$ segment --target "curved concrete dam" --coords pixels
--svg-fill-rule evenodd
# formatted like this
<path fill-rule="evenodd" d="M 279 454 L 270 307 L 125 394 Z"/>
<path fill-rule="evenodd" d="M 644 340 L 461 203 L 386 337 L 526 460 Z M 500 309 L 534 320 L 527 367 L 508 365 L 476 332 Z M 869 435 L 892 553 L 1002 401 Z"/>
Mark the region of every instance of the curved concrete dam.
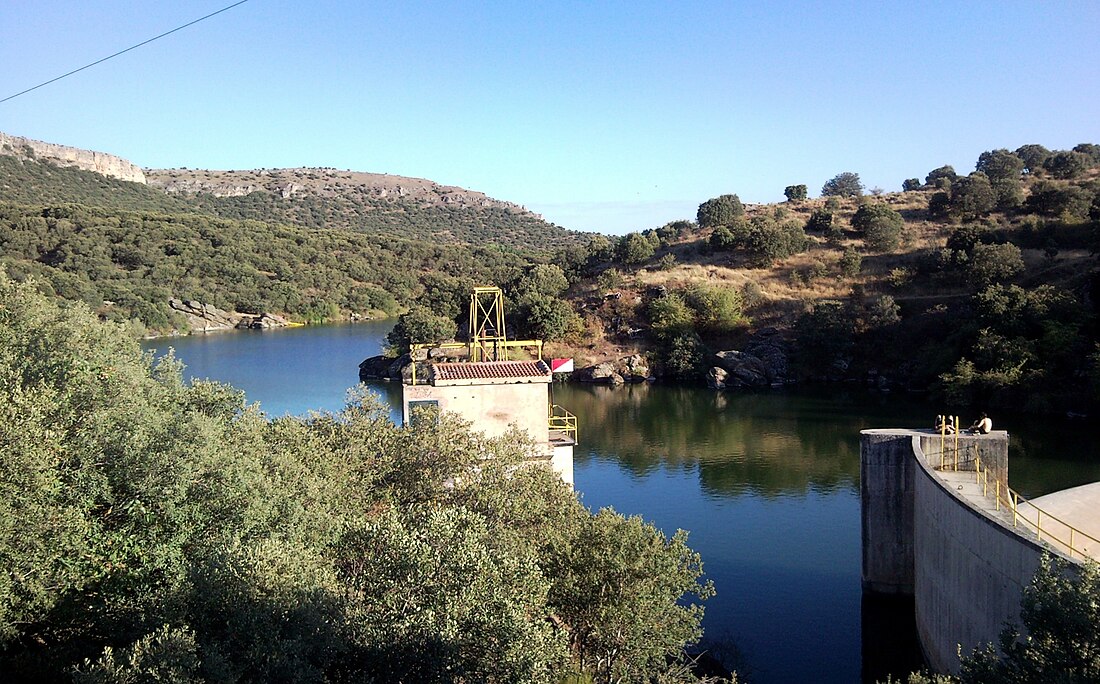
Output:
<path fill-rule="evenodd" d="M 862 578 L 864 591 L 913 595 L 917 630 L 928 664 L 939 672 L 957 673 L 960 654 L 987 643 L 997 643 L 1005 622 L 1019 623 L 1020 600 L 1045 552 L 1080 564 L 1084 558 L 1100 559 L 1100 483 L 1079 487 L 1025 502 L 1008 488 L 1008 434 L 1001 430 L 985 435 L 943 435 L 927 430 L 881 429 L 861 431 L 861 511 L 863 554 Z"/>

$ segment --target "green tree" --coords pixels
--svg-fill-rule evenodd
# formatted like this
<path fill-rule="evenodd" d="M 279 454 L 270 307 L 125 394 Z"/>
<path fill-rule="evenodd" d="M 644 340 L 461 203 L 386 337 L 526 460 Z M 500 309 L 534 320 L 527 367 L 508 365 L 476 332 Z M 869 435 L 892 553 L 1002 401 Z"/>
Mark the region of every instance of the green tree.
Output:
<path fill-rule="evenodd" d="M 771 265 L 776 260 L 804 251 L 808 242 L 802 225 L 798 220 L 789 220 L 779 224 L 771 216 L 757 215 L 749 223 L 748 233 L 741 243 L 753 257 L 757 264 L 763 266 Z"/>
<path fill-rule="evenodd" d="M 583 627 L 570 632 L 570 646 L 583 670 L 593 673 L 594 682 L 645 681 L 669 669 L 670 663 L 683 659 L 683 645 L 699 640 L 702 609 L 700 602 L 713 594 L 712 584 L 701 580 L 703 569 L 700 557 L 686 546 L 687 533 L 679 531 L 670 538 L 638 517 L 624 518 L 605 508 L 586 521 L 576 538 L 550 552 L 549 573 L 569 579 L 552 587 L 550 599 L 564 623 Z M 642 593 L 654 600 L 643 603 L 635 598 Z"/>
<path fill-rule="evenodd" d="M 1072 151 L 1078 153 L 1082 154 L 1089 158 L 1091 167 L 1100 166 L 1100 145 L 1089 143 L 1082 143 L 1075 146 Z"/>
<path fill-rule="evenodd" d="M 902 188 L 904 193 L 905 192 L 919 191 L 922 187 L 922 184 L 919 178 L 911 178 L 903 181 Z"/>
<path fill-rule="evenodd" d="M 967 270 L 969 275 L 979 286 L 983 287 L 1009 279 L 1023 270 L 1024 266 L 1021 250 L 1013 244 L 976 244 L 971 251 Z"/>
<path fill-rule="evenodd" d="M 990 645 L 963 658 L 959 681 L 965 684 L 995 684 L 1011 682 L 1091 682 L 1100 680 L 1100 573 L 1095 562 L 1088 563 L 1073 574 L 1065 561 L 1055 561 L 1045 554 L 1036 573 L 1021 600 L 1020 618 L 1027 636 L 1023 636 L 1016 625 L 1006 627 L 1000 637 L 1001 655 Z"/>
<path fill-rule="evenodd" d="M 925 180 L 926 185 L 939 189 L 949 188 L 959 176 L 951 165 L 944 165 L 933 170 L 928 173 Z"/>
<path fill-rule="evenodd" d="M 996 204 L 996 196 L 988 178 L 982 172 L 975 172 L 967 176 L 959 178 L 953 183 L 951 190 L 950 210 L 953 215 L 966 219 L 976 219 L 989 213 Z"/>
<path fill-rule="evenodd" d="M 833 212 L 826 209 L 818 209 L 813 211 L 806 225 L 806 231 L 822 233 L 828 232 L 833 224 L 834 216 Z"/>
<path fill-rule="evenodd" d="M 820 194 L 824 196 L 832 196 L 857 197 L 862 195 L 864 188 L 857 173 L 847 172 L 842 172 L 825 183 Z"/>
<path fill-rule="evenodd" d="M 641 234 L 634 232 L 624 236 L 619 240 L 616 251 L 616 259 L 621 263 L 628 266 L 640 265 L 653 257 L 655 250 L 652 244 Z"/>
<path fill-rule="evenodd" d="M 1026 144 L 1015 150 L 1015 155 L 1023 161 L 1025 170 L 1028 174 L 1032 174 L 1042 169 L 1045 162 L 1051 155 L 1051 151 L 1041 145 L 1035 144 Z"/>
<path fill-rule="evenodd" d="M 647 313 L 654 335 L 660 339 L 669 338 L 692 330 L 694 315 L 691 309 L 680 295 L 674 292 L 669 292 L 650 301 L 647 307 Z"/>
<path fill-rule="evenodd" d="M 1062 179 L 1073 179 L 1079 177 L 1089 168 L 1091 161 L 1088 156 L 1078 152 L 1068 151 L 1059 151 L 1053 153 L 1044 163 L 1044 168 L 1053 178 Z"/>
<path fill-rule="evenodd" d="M 898 247 L 904 222 L 900 214 L 886 204 L 878 203 L 865 203 L 859 207 L 851 221 L 853 227 L 862 233 L 865 244 L 871 249 L 878 251 L 893 251 Z"/>
<path fill-rule="evenodd" d="M 721 334 L 730 332 L 744 322 L 743 313 L 743 304 L 741 293 L 735 289 L 727 287 L 711 286 L 697 283 L 688 288 L 685 293 L 686 304 L 694 311 L 695 328 L 702 332 Z"/>
<path fill-rule="evenodd" d="M 703 202 L 699 207 L 697 213 L 697 224 L 703 228 L 711 228 L 723 225 L 727 225 L 744 215 L 744 208 L 737 194 L 726 194 Z"/>
<path fill-rule="evenodd" d="M 792 185 L 785 188 L 784 193 L 788 201 L 793 202 L 798 202 L 806 200 L 808 195 L 808 190 L 806 184 L 801 184 L 799 185 Z"/>
<path fill-rule="evenodd" d="M 991 184 L 995 197 L 996 206 L 1003 209 L 1019 206 L 1023 199 L 1020 180 L 1024 170 L 1024 161 L 1015 154 L 1005 149 L 999 149 L 991 151 L 983 152 L 978 159 L 976 170 L 986 174 Z"/>
<path fill-rule="evenodd" d="M 842 273 L 849 277 L 855 277 L 861 271 L 862 258 L 856 249 L 850 246 L 844 250 L 840 260 L 840 265 Z"/>
<path fill-rule="evenodd" d="M 426 307 L 417 305 L 412 307 L 408 312 L 400 316 L 397 323 L 387 336 L 387 342 L 392 350 L 398 355 L 407 352 L 410 344 L 431 344 L 453 339 L 457 331 L 457 325 L 453 319 L 438 315 Z"/>
<path fill-rule="evenodd" d="M 524 308 L 524 327 L 529 335 L 534 338 L 550 341 L 562 340 L 570 334 L 577 332 L 582 328 L 582 321 L 569 302 L 559 298 L 539 295 L 526 300 Z"/>

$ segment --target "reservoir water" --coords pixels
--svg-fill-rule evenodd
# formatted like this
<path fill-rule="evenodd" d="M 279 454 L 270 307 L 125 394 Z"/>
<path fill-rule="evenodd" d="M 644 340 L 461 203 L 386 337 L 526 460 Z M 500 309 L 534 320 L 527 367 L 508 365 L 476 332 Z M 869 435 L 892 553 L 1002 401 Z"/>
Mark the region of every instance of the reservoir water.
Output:
<path fill-rule="evenodd" d="M 616 388 L 556 384 L 554 400 L 580 417 L 580 442 L 575 451 L 576 490 L 591 509 L 610 506 L 627 515 L 640 515 L 670 533 L 679 528 L 690 530 L 689 544 L 702 554 L 707 575 L 715 583 L 717 595 L 707 602 L 704 626 L 712 649 L 754 683 L 873 681 L 920 666 L 910 605 L 863 600 L 860 584 L 859 430 L 871 427 L 924 427 L 943 410 L 912 397 L 875 393 L 847 386 L 748 394 L 718 393 L 702 388 L 644 385 Z M 392 320 L 351 325 L 240 332 L 150 341 L 145 346 L 159 355 L 171 347 L 187 367 L 186 376 L 219 380 L 236 386 L 270 415 L 303 414 L 311 410 L 339 411 L 365 357 L 379 353 Z M 1100 479 L 1100 453 L 1082 424 L 1050 422 L 1016 416 L 995 416 L 996 426 L 1010 431 L 1010 484 L 1028 498 Z M 395 406 L 400 402 L 400 386 L 380 382 L 374 389 Z"/>

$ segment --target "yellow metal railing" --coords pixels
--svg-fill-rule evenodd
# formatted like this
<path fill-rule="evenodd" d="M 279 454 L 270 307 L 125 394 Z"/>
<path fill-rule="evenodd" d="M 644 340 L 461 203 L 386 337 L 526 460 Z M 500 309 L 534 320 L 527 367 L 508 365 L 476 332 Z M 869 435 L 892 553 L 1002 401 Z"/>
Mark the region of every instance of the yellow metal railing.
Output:
<path fill-rule="evenodd" d="M 1002 505 L 1012 512 L 1014 528 L 1019 526 L 1021 522 L 1035 533 L 1040 542 L 1046 537 L 1048 542 L 1053 541 L 1066 548 L 1071 559 L 1075 553 L 1084 558 L 1093 557 L 1086 547 L 1078 545 L 1092 542 L 1092 550 L 1100 549 L 1100 540 L 1036 506 L 994 476 L 993 493 L 996 509 L 1000 510 Z M 983 466 L 979 455 L 975 459 L 975 477 L 977 484 L 982 485 L 983 496 L 990 496 L 990 469 Z M 1030 520 L 1027 516 L 1027 511 L 1034 511 L 1036 520 Z M 1020 510 L 1021 502 L 1028 505 L 1024 512 Z M 1051 522 L 1056 523 L 1060 529 L 1052 529 Z M 1044 529 L 1044 518 L 1047 524 Z"/>
<path fill-rule="evenodd" d="M 973 465 L 975 481 L 981 488 L 983 496 L 988 497 L 992 494 L 997 512 L 1003 509 L 1011 511 L 1014 529 L 1022 526 L 1034 532 L 1040 541 L 1055 542 L 1066 549 L 1070 558 L 1076 554 L 1083 558 L 1094 557 L 1083 544 L 1092 543 L 1093 554 L 1100 548 L 1100 540 L 1036 506 L 1000 480 L 992 469 L 984 466 L 979 455 L 975 454 Z M 940 470 L 959 471 L 962 464 L 964 473 L 971 463 L 959 463 L 958 417 L 948 417 L 947 425 L 953 425 L 955 430 L 952 435 L 941 422 L 940 437 Z M 1032 520 L 1027 515 L 1033 511 L 1036 519 Z M 1052 527 L 1051 523 L 1057 523 L 1057 528 Z M 1022 511 L 1021 504 L 1027 504 Z"/>
<path fill-rule="evenodd" d="M 573 414 L 559 405 L 551 404 L 549 407 L 549 430 L 563 432 L 571 435 L 574 442 L 578 441 L 577 417 Z"/>

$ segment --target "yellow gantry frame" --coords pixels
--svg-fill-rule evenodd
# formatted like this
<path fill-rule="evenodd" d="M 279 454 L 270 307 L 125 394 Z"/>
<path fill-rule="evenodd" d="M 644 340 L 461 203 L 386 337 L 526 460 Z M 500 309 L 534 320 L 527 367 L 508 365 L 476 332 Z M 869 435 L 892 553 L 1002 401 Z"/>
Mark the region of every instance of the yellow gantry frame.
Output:
<path fill-rule="evenodd" d="M 469 334 L 467 343 L 411 344 L 410 349 L 411 353 L 428 348 L 459 349 L 465 347 L 470 362 L 507 360 L 509 348 L 535 348 L 538 360 L 542 360 L 543 340 L 530 340 L 508 341 L 504 317 L 503 296 L 501 288 L 493 286 L 476 286 L 471 293 L 469 316 Z M 412 365 L 411 384 L 417 385 L 415 357 Z"/>

